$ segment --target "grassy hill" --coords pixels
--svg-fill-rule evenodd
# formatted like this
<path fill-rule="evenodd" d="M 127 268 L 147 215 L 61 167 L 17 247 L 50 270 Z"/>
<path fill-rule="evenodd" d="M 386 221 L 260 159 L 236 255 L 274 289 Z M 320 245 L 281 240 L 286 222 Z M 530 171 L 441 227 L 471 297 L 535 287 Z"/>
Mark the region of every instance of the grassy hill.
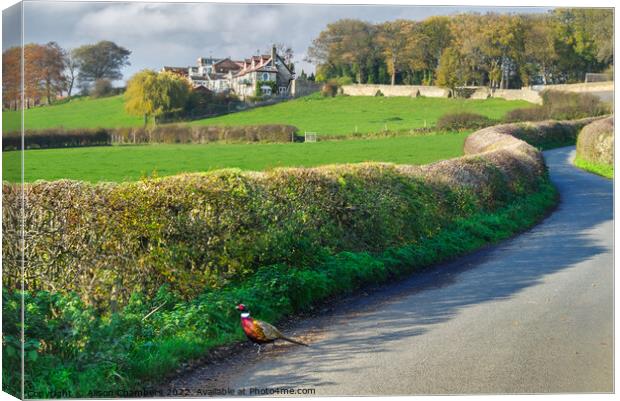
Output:
<path fill-rule="evenodd" d="M 404 136 L 367 140 L 330 141 L 310 143 L 266 144 L 214 144 L 110 146 L 58 149 L 30 150 L 25 151 L 26 169 L 25 181 L 33 181 L 39 179 L 52 180 L 67 178 L 94 182 L 101 181 L 133 181 L 154 173 L 160 176 L 189 172 L 206 171 L 231 167 L 247 170 L 261 170 L 283 166 L 314 166 L 337 163 L 353 163 L 367 161 L 379 161 L 412 164 L 424 164 L 439 160 L 460 156 L 467 133 L 418 136 Z M 19 152 L 2 152 L 4 171 L 4 179 L 15 183 L 19 178 L 17 168 L 8 168 L 19 164 Z"/>
<path fill-rule="evenodd" d="M 310 96 L 279 104 L 213 118 L 194 121 L 190 124 L 209 125 L 243 125 L 281 123 L 295 125 L 302 132 L 307 131 L 333 135 L 360 132 L 364 133 L 381 131 L 385 129 L 392 130 L 408 129 L 434 125 L 443 114 L 451 112 L 472 112 L 482 114 L 490 118 L 497 119 L 503 117 L 506 112 L 516 108 L 529 107 L 530 103 L 523 101 L 508 101 L 501 99 L 473 100 L 465 99 L 392 97 L 359 97 L 347 96 L 328 98 L 315 94 Z"/>
<path fill-rule="evenodd" d="M 54 127 L 75 128 L 87 128 L 133 126 L 141 126 L 143 122 L 142 118 L 128 115 L 124 110 L 124 103 L 122 95 L 98 99 L 82 98 L 73 99 L 69 102 L 57 105 L 37 107 L 25 111 L 25 128 L 34 130 Z M 14 111 L 4 111 L 3 116 L 2 130 L 6 132 L 20 130 L 19 113 Z"/>
<path fill-rule="evenodd" d="M 324 98 L 317 94 L 282 103 L 218 117 L 194 121 L 189 124 L 208 125 L 243 125 L 280 123 L 295 125 L 302 131 L 313 131 L 322 134 L 345 134 L 356 132 L 373 132 L 380 131 L 386 128 L 390 130 L 407 129 L 432 125 L 445 113 L 460 111 L 476 112 L 498 120 L 508 111 L 516 108 L 527 107 L 529 103 L 522 101 L 506 101 L 502 99 L 472 100 L 437 98 L 381 97 L 346 97 Z M 142 118 L 130 116 L 125 113 L 122 95 L 99 99 L 79 98 L 63 104 L 33 108 L 25 111 L 25 121 L 26 129 L 41 129 L 54 127 L 75 128 L 117 127 L 124 126 L 139 126 L 143 124 Z M 15 112 L 3 112 L 3 132 L 19 130 L 19 114 Z"/>

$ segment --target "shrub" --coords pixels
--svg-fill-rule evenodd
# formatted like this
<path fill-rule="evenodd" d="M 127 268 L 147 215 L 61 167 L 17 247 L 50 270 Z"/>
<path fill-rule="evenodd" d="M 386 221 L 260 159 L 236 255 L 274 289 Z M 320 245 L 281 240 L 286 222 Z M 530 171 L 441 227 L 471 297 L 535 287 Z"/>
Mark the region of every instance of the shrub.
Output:
<path fill-rule="evenodd" d="M 338 86 L 342 86 L 349 85 L 353 84 L 353 80 L 351 77 L 347 76 L 343 76 L 336 79 Z"/>
<path fill-rule="evenodd" d="M 464 112 L 459 112 L 457 113 L 448 113 L 443 115 L 437 122 L 437 129 L 442 130 L 456 131 L 482 128 L 493 124 L 493 121 L 487 117 L 479 114 Z"/>
<path fill-rule="evenodd" d="M 112 85 L 110 81 L 106 79 L 98 79 L 95 83 L 90 94 L 93 98 L 99 98 L 109 96 L 113 94 L 113 89 Z"/>
<path fill-rule="evenodd" d="M 514 109 L 506 113 L 504 120 L 507 122 L 532 121 L 542 121 L 551 118 L 550 116 L 549 109 L 539 106 L 532 107 L 524 108 Z"/>
<path fill-rule="evenodd" d="M 527 108 L 517 109 L 510 111 L 505 115 L 504 120 L 508 122 L 527 121 L 540 121 L 548 119 L 561 120 L 570 120 L 602 115 L 610 113 L 610 107 L 594 95 L 587 93 L 581 93 L 550 90 L 546 90 L 540 93 L 543 100 L 543 105 Z"/>
<path fill-rule="evenodd" d="M 382 90 L 377 90 L 377 91 L 374 96 L 376 96 L 381 97 L 385 95 L 380 91 Z"/>
<path fill-rule="evenodd" d="M 329 80 L 322 86 L 321 93 L 324 97 L 333 97 L 337 95 L 339 90 L 339 85 L 337 81 L 335 80 Z"/>
<path fill-rule="evenodd" d="M 579 134 L 577 140 L 576 149 L 577 157 L 585 162 L 600 164 L 613 165 L 614 159 L 613 151 L 614 145 L 614 117 L 610 117 L 596 121 L 584 127 Z"/>

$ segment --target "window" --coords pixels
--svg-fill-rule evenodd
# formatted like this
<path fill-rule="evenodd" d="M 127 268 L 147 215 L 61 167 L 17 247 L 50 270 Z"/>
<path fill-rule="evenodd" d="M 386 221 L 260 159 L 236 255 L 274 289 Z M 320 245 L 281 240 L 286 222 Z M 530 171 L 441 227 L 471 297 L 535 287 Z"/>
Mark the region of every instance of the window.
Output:
<path fill-rule="evenodd" d="M 265 72 L 265 73 L 262 74 L 262 80 L 265 81 L 269 80 L 269 74 Z"/>

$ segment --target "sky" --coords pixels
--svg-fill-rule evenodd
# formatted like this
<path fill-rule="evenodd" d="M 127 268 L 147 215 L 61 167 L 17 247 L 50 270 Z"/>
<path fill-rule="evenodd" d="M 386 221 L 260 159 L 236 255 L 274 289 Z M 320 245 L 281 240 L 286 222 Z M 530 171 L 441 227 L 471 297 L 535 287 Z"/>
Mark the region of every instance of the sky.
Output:
<path fill-rule="evenodd" d="M 129 61 L 131 65 L 123 68 L 124 80 L 143 68 L 158 70 L 163 66 L 187 66 L 195 64 L 198 57 L 209 56 L 238 59 L 246 58 L 260 51 L 267 52 L 272 43 L 282 43 L 292 46 L 295 55 L 296 71 L 314 72 L 314 66 L 304 61 L 308 47 L 328 23 L 344 18 L 354 18 L 376 23 L 401 18 L 420 20 L 433 15 L 448 15 L 464 12 L 494 12 L 515 13 L 546 12 L 549 8 L 516 7 L 420 6 L 348 5 L 270 4 L 216 4 L 210 3 L 86 2 L 24 1 L 24 42 L 46 43 L 54 40 L 64 48 L 72 48 L 102 40 L 110 40 L 132 51 Z M 18 26 L 14 20 L 18 14 L 8 9 L 3 12 L 3 50 L 19 42 L 19 37 L 13 34 Z"/>

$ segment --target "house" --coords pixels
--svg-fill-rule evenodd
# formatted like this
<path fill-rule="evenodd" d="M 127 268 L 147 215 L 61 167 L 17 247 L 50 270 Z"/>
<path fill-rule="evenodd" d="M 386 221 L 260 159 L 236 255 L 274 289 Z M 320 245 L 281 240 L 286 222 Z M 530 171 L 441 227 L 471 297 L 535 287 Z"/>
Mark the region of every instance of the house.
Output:
<path fill-rule="evenodd" d="M 173 67 L 165 67 L 161 70 L 173 72 L 185 77 L 189 80 L 193 87 L 203 87 L 217 93 L 231 91 L 241 97 L 254 96 L 257 82 L 261 83 L 261 89 L 264 95 L 272 95 L 289 96 L 291 88 L 291 83 L 294 78 L 294 74 L 281 56 L 278 55 L 274 45 L 270 55 L 261 55 L 238 61 L 227 58 L 202 57 L 197 60 L 197 65 L 188 67 L 182 72 L 183 68 Z M 272 88 L 276 89 L 277 93 L 272 93 Z"/>

